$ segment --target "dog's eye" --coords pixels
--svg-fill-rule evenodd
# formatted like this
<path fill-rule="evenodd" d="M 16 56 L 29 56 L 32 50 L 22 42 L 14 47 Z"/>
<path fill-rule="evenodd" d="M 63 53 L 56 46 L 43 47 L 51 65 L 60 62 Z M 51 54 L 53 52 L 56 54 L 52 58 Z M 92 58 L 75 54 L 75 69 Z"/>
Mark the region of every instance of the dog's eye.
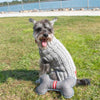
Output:
<path fill-rule="evenodd" d="M 52 32 L 52 30 L 48 28 L 48 31 L 51 32 Z"/>
<path fill-rule="evenodd" d="M 41 28 L 37 28 L 36 31 L 38 32 L 42 30 Z"/>

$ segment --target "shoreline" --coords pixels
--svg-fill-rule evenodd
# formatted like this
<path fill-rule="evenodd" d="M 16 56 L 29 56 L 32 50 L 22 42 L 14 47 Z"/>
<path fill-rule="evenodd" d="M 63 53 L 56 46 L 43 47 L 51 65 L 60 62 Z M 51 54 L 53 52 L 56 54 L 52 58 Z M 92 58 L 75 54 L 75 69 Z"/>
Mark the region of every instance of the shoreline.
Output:
<path fill-rule="evenodd" d="M 40 15 L 40 17 L 49 16 L 100 16 L 100 9 L 99 11 L 95 11 L 87 10 L 85 11 L 37 11 L 31 12 L 25 11 L 27 12 L 23 11 L 25 12 L 12 12 L 0 13 L 0 18 L 5 17 L 26 17 L 30 16 L 37 17 L 35 16 L 39 17 Z"/>

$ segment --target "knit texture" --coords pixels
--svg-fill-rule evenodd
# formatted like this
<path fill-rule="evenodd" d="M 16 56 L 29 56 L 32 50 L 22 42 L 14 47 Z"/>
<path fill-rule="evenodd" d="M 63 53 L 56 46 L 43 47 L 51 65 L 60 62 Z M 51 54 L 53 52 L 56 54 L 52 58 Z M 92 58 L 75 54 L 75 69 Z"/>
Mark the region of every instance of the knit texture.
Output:
<path fill-rule="evenodd" d="M 57 76 L 59 81 L 63 80 L 69 77 L 74 77 L 76 80 L 76 68 L 71 56 L 64 46 L 61 44 L 61 42 L 54 37 L 53 36 L 53 40 L 50 42 L 48 42 L 47 49 L 39 49 L 39 53 L 40 53 L 41 60 L 45 61 L 49 63 L 51 68 L 54 70 Z"/>

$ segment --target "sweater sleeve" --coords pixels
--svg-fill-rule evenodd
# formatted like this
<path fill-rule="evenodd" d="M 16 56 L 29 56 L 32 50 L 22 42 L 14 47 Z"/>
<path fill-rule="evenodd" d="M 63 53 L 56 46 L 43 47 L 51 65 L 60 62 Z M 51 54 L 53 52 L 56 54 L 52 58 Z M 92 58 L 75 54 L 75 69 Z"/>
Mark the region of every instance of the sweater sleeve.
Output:
<path fill-rule="evenodd" d="M 50 63 L 51 62 L 53 58 L 49 55 L 44 56 L 46 57 L 41 57 L 42 61 L 46 63 Z"/>

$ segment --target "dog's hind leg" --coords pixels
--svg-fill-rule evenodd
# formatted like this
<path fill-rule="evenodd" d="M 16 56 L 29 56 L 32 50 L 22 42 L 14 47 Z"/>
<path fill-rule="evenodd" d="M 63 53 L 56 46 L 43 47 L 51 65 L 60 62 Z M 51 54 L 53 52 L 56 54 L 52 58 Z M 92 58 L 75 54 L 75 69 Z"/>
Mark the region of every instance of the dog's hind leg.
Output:
<path fill-rule="evenodd" d="M 53 80 L 58 80 L 58 78 L 55 72 L 56 71 L 51 71 L 51 74 L 50 72 L 49 77 Z"/>

